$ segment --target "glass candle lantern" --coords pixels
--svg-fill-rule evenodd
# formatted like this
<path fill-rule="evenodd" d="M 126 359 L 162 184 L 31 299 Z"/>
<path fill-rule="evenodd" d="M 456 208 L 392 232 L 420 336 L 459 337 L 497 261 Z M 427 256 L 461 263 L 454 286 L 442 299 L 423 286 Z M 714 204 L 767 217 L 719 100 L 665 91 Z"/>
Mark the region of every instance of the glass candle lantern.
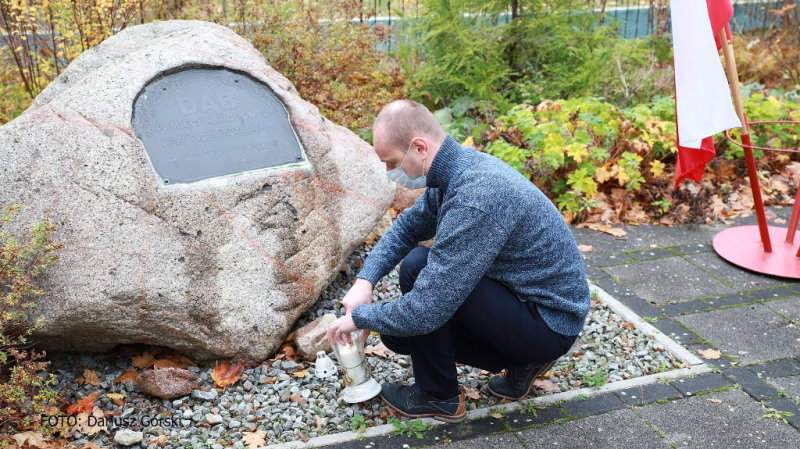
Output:
<path fill-rule="evenodd" d="M 338 342 L 335 343 L 333 349 L 342 371 L 346 385 L 342 395 L 346 402 L 351 403 L 356 403 L 368 400 L 376 396 L 381 390 L 380 385 L 372 378 L 371 373 L 367 364 L 364 349 L 364 345 L 360 337 L 362 331 L 358 330 L 350 334 L 351 344 L 343 345 Z"/>

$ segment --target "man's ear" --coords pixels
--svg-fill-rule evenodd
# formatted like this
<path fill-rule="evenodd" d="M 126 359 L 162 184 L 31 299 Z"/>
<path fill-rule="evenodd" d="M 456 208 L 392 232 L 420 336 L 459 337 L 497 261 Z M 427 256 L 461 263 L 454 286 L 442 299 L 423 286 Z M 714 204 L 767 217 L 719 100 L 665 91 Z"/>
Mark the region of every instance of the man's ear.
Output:
<path fill-rule="evenodd" d="M 421 137 L 416 137 L 411 140 L 411 142 L 419 153 L 423 158 L 427 158 L 429 154 L 430 148 L 429 144 L 427 140 Z"/>

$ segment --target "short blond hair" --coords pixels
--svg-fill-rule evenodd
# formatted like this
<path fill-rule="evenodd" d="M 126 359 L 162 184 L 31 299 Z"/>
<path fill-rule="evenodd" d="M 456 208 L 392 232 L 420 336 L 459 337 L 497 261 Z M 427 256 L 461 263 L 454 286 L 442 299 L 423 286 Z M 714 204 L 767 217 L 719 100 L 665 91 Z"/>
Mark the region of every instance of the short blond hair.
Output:
<path fill-rule="evenodd" d="M 412 100 L 404 99 L 392 102 L 384 106 L 376 118 L 373 125 L 373 136 L 380 127 L 383 131 L 388 141 L 401 148 L 407 147 L 412 139 L 419 136 L 428 137 L 438 141 L 443 141 L 446 133 L 434 115 L 423 105 Z"/>

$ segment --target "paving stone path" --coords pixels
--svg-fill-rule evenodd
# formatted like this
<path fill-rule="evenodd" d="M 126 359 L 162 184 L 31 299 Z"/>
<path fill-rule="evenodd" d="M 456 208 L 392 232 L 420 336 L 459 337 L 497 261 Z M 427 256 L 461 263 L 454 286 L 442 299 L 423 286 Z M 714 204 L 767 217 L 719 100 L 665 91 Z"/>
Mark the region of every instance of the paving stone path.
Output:
<path fill-rule="evenodd" d="M 704 360 L 714 369 L 713 373 L 553 404 L 531 414 L 516 411 L 500 418 L 491 417 L 437 426 L 422 434 L 423 438 L 400 436 L 381 436 L 326 447 L 363 449 L 427 447 L 446 448 L 551 448 L 618 447 L 633 448 L 712 447 L 800 447 L 800 293 L 800 281 L 758 275 L 725 262 L 712 249 L 713 236 L 729 226 L 755 224 L 755 217 L 734 220 L 728 225 L 624 226 L 628 234 L 623 240 L 588 229 L 572 229 L 578 244 L 593 245 L 594 251 L 584 254 L 589 279 L 692 352 L 711 348 L 721 351 L 720 359 Z M 785 227 L 792 210 L 768 208 L 772 224 Z"/>

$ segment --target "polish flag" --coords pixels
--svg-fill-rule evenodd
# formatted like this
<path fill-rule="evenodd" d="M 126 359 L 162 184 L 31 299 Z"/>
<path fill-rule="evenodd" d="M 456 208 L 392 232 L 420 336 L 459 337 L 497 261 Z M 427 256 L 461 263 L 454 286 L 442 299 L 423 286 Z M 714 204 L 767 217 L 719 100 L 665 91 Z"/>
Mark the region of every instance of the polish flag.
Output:
<path fill-rule="evenodd" d="M 673 41 L 676 101 L 676 124 L 678 135 L 678 156 L 675 189 L 684 177 L 701 182 L 705 165 L 716 156 L 712 135 L 742 125 L 732 106 L 729 86 L 719 58 L 719 33 L 724 27 L 729 35 L 729 21 L 734 11 L 729 0 L 671 0 L 672 37 Z"/>

